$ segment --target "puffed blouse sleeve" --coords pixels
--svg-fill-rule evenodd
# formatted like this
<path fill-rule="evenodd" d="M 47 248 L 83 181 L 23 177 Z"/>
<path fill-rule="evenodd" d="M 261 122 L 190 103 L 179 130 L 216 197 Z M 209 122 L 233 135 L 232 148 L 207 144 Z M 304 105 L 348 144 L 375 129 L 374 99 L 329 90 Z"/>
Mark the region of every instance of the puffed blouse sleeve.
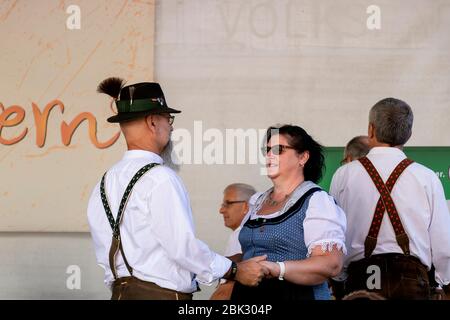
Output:
<path fill-rule="evenodd" d="M 318 191 L 311 196 L 305 218 L 303 223 L 305 244 L 308 249 L 308 257 L 310 256 L 313 249 L 318 246 L 321 246 L 323 252 L 330 251 L 335 246 L 345 254 L 346 254 L 345 240 L 346 224 L 346 217 L 344 212 L 336 203 L 333 197 L 324 191 Z"/>

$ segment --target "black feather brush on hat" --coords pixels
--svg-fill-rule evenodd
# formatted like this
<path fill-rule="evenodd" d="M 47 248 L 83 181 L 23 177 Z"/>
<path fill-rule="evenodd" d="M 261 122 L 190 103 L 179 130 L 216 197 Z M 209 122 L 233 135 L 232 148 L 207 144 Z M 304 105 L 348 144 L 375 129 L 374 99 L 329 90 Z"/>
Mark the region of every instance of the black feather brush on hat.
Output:
<path fill-rule="evenodd" d="M 118 112 L 117 114 L 107 119 L 108 122 L 117 123 L 128 121 L 152 114 L 175 113 L 180 113 L 181 111 L 169 108 L 166 102 L 162 89 L 158 83 L 150 82 L 145 82 L 124 86 L 126 82 L 122 79 L 117 77 L 112 77 L 104 80 L 97 86 L 97 92 L 106 94 L 112 97 L 115 101 Z"/>
<path fill-rule="evenodd" d="M 123 79 L 115 77 L 111 77 L 104 80 L 98 85 L 97 90 L 98 93 L 103 93 L 108 95 L 117 100 L 119 96 L 121 90 L 124 86 L 125 85 L 125 81 Z"/>

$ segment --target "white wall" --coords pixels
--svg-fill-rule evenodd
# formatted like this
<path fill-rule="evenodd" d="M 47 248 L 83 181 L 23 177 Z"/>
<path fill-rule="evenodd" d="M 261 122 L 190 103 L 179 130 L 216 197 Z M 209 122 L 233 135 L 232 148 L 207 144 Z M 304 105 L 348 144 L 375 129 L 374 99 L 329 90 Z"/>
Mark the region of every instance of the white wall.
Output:
<path fill-rule="evenodd" d="M 110 299 L 110 292 L 103 283 L 103 271 L 96 263 L 92 242 L 89 233 L 23 233 L 9 232 L 0 234 L 0 255 L 1 259 L 0 268 L 0 300 L 7 299 L 102 299 Z M 68 289 L 73 287 L 73 269 L 67 269 L 71 266 L 79 267 L 80 273 L 80 288 Z M 194 295 L 194 299 L 207 299 L 215 287 L 204 287 L 202 291 Z"/>
<path fill-rule="evenodd" d="M 414 131 L 408 146 L 450 146 L 450 37 L 450 1 L 404 0 L 397 1 L 381 0 L 375 2 L 370 0 L 257 0 L 247 1 L 163 0 L 156 4 L 155 79 L 163 85 L 168 103 L 183 110 L 174 123 L 174 128 L 186 128 L 193 132 L 194 121 L 202 121 L 204 130 L 214 128 L 224 131 L 231 128 L 258 129 L 280 122 L 300 124 L 325 146 L 343 146 L 353 136 L 367 133 L 368 110 L 380 99 L 391 96 L 403 99 L 410 104 L 415 114 Z M 219 251 L 223 249 L 227 233 L 217 212 L 223 187 L 230 183 L 240 181 L 250 183 L 262 191 L 270 185 L 267 179 L 260 175 L 258 165 L 193 165 L 182 165 L 181 174 L 190 194 L 199 237 Z M 367 8 L 374 3 L 381 9 L 381 30 L 367 29 Z"/>
<path fill-rule="evenodd" d="M 96 264 L 92 243 L 89 234 L 85 233 L 14 233 L 0 233 L 0 255 L 1 259 L 0 268 L 0 299 L 108 299 L 110 295 L 103 283 L 103 272 Z M 81 289 L 69 290 L 66 283 L 71 274 L 66 273 L 69 267 L 73 265 L 78 266 L 81 272 Z"/>
<path fill-rule="evenodd" d="M 415 113 L 414 134 L 410 145 L 450 145 L 449 89 L 450 1 L 405 0 L 392 2 L 387 0 L 376 1 L 382 10 L 382 30 L 367 31 L 365 9 L 374 1 L 305 1 L 270 0 L 251 1 L 164 0 L 156 3 L 155 77 L 162 85 L 169 105 L 184 111 L 175 119 L 175 128 L 192 129 L 194 120 L 202 120 L 204 128 L 264 128 L 276 122 L 290 122 L 302 125 L 326 146 L 343 145 L 350 137 L 366 132 L 368 110 L 377 100 L 390 95 L 404 99 L 411 104 Z M 96 265 L 92 246 L 88 234 L 0 233 L 0 298 L 15 298 L 108 299 L 109 294 L 104 287 L 102 270 Z M 261 191 L 269 186 L 267 179 L 259 174 L 259 165 L 184 165 L 180 173 L 190 193 L 198 236 L 219 253 L 223 250 L 229 231 L 224 228 L 218 212 L 223 187 L 229 183 L 240 181 L 254 184 Z M 82 271 L 81 290 L 68 291 L 65 286 L 67 265 L 79 264 Z M 213 288 L 208 288 L 195 298 L 207 298 Z"/>

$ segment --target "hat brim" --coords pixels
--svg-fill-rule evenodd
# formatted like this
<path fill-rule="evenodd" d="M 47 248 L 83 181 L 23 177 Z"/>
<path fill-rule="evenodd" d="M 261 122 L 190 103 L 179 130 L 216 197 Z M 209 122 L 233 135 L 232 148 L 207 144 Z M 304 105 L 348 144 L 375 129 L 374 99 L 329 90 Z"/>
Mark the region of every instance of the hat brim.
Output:
<path fill-rule="evenodd" d="M 161 108 L 152 110 L 135 112 L 118 113 L 117 115 L 112 116 L 107 119 L 108 122 L 113 123 L 117 123 L 129 121 L 149 115 L 154 114 L 175 113 L 181 113 L 181 111 L 174 109 L 166 107 L 165 108 Z"/>

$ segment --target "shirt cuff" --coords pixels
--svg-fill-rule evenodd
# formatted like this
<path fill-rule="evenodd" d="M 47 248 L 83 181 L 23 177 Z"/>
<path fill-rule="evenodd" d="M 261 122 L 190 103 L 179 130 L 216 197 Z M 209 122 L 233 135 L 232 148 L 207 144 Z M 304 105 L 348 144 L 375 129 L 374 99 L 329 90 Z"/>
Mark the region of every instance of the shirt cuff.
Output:
<path fill-rule="evenodd" d="M 214 257 L 211 263 L 211 278 L 207 279 L 201 279 L 197 277 L 196 278 L 197 281 L 202 284 L 209 285 L 210 285 L 215 281 L 223 277 L 231 267 L 231 260 L 218 254 L 214 253 Z"/>
<path fill-rule="evenodd" d="M 322 246 L 321 247 L 322 252 L 331 252 L 334 246 L 336 246 L 338 250 L 342 251 L 344 255 L 347 255 L 347 250 L 345 244 L 342 240 L 336 239 L 325 239 L 323 240 L 315 241 L 308 246 L 308 250 L 307 257 L 310 257 L 314 248 L 318 246 Z"/>

